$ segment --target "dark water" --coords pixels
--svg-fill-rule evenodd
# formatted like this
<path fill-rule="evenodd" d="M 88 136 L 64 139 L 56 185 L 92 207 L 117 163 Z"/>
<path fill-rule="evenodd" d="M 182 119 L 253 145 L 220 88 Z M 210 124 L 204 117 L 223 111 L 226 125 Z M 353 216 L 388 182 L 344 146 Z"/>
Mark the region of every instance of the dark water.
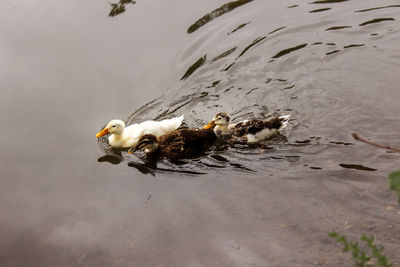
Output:
<path fill-rule="evenodd" d="M 95 1 L 5 1 L 0 4 L 1 63 L 0 68 L 2 96 L 0 100 L 1 123 L 0 184 L 0 266 L 351 266 L 351 259 L 327 236 L 332 229 L 355 240 L 365 233 L 373 236 L 396 266 L 400 266 L 400 213 L 395 193 L 389 190 L 387 174 L 399 168 L 399 156 L 355 141 L 350 134 L 355 132 L 374 141 L 399 147 L 400 51 L 400 7 L 397 1 L 242 1 L 241 5 L 218 1 L 141 1 L 126 6 L 126 12 L 112 18 L 107 16 L 110 11 L 109 2 Z M 206 156 L 177 165 L 166 161 L 148 167 L 136 156 L 105 151 L 93 135 L 110 119 L 126 117 L 129 122 L 164 118 L 184 114 L 189 127 L 200 127 L 219 111 L 230 112 L 235 120 L 289 113 L 292 119 L 282 136 L 258 147 L 217 147 Z"/>

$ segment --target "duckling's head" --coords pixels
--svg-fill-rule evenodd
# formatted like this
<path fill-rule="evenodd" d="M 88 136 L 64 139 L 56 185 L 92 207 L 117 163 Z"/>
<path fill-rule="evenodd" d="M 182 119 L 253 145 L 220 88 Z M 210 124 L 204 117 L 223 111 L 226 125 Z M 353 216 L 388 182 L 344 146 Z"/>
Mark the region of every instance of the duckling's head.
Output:
<path fill-rule="evenodd" d="M 224 126 L 228 126 L 230 123 L 230 119 L 231 121 L 230 115 L 227 113 L 223 112 L 216 114 L 213 118 L 213 120 L 216 125 Z"/>
<path fill-rule="evenodd" d="M 96 135 L 98 138 L 105 135 L 106 134 L 111 133 L 115 134 L 120 135 L 123 133 L 125 127 L 125 123 L 121 120 L 111 120 L 102 131 L 98 132 Z"/>
<path fill-rule="evenodd" d="M 157 151 L 159 147 L 158 141 L 155 135 L 147 134 L 141 137 L 137 143 L 136 146 L 129 149 L 128 153 L 133 153 L 138 150 L 140 150 L 144 151 L 147 155 L 157 152 Z"/>
<path fill-rule="evenodd" d="M 217 126 L 224 128 L 229 126 L 230 122 L 230 116 L 228 113 L 222 112 L 215 115 L 212 120 L 208 125 L 204 126 L 204 129 L 208 129 L 212 127 Z"/>

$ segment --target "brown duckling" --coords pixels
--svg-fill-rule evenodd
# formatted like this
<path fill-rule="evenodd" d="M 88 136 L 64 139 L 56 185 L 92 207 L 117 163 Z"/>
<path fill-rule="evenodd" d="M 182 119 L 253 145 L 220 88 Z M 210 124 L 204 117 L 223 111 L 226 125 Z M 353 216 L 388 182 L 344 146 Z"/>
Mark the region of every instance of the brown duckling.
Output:
<path fill-rule="evenodd" d="M 131 148 L 127 153 L 132 153 L 138 150 L 144 151 L 147 158 L 157 159 L 162 158 L 167 158 L 171 160 L 176 160 L 180 159 L 197 157 L 210 147 L 217 138 L 213 130 L 214 129 L 202 129 L 198 130 L 194 129 L 180 129 L 161 136 L 158 139 L 155 135 L 148 134 L 141 137 L 135 147 Z"/>
<path fill-rule="evenodd" d="M 278 117 L 271 118 L 266 120 L 255 119 L 242 121 L 235 124 L 231 124 L 231 119 L 228 113 L 223 112 L 215 115 L 212 120 L 208 125 L 204 126 L 204 129 L 209 129 L 213 126 L 215 134 L 218 138 L 223 140 L 229 143 L 255 143 L 269 138 L 275 134 L 280 130 L 287 126 L 290 116 L 291 115 L 287 115 Z"/>

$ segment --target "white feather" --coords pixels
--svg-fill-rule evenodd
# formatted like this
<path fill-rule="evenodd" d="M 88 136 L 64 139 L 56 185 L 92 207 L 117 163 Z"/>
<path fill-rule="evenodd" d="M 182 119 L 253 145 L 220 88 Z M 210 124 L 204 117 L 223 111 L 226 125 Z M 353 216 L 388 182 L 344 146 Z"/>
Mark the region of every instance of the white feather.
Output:
<path fill-rule="evenodd" d="M 277 133 L 277 129 L 264 129 L 254 134 L 248 134 L 246 135 L 248 144 L 249 143 L 255 143 L 268 138 Z"/>
<path fill-rule="evenodd" d="M 246 135 L 248 144 L 249 143 L 255 143 L 269 138 L 275 134 L 280 130 L 286 127 L 287 127 L 290 117 L 290 115 L 285 115 L 278 118 L 282 120 L 281 121 L 282 125 L 278 128 L 280 129 L 264 129 L 254 134 L 248 134 Z"/>
<path fill-rule="evenodd" d="M 290 117 L 290 115 L 284 115 L 279 117 L 282 121 L 282 126 L 278 129 L 280 130 L 286 127 L 287 127 Z"/>
<path fill-rule="evenodd" d="M 121 135 L 113 134 L 109 137 L 109 144 L 113 147 L 126 148 L 134 146 L 139 141 L 140 137 L 146 134 L 152 134 L 157 137 L 175 130 L 181 125 L 184 118 L 183 114 L 182 116 L 164 120 L 160 121 L 145 121 L 141 123 L 133 124 L 125 128 Z"/>

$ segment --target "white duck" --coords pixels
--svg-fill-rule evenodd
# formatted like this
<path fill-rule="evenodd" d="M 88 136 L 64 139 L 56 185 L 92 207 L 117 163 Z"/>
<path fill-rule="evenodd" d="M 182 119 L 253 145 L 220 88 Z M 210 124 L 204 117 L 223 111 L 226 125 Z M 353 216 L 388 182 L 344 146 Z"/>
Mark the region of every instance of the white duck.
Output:
<path fill-rule="evenodd" d="M 116 148 L 129 148 L 136 145 L 136 144 L 141 137 L 146 134 L 152 134 L 158 137 L 162 135 L 166 134 L 177 129 L 182 123 L 184 115 L 170 119 L 166 119 L 161 121 L 153 121 L 151 120 L 140 123 L 130 125 L 127 127 L 125 127 L 125 123 L 121 120 L 111 120 L 106 126 L 103 130 L 96 134 L 97 138 L 104 136 L 106 134 L 111 133 L 108 139 L 110 146 Z"/>
<path fill-rule="evenodd" d="M 265 120 L 256 119 L 246 120 L 239 122 L 235 124 L 231 124 L 231 119 L 228 113 L 223 112 L 215 115 L 212 120 L 208 125 L 204 126 L 204 130 L 213 127 L 214 127 L 214 132 L 218 138 L 222 139 L 228 142 L 235 143 L 255 143 L 269 138 L 275 134 L 280 130 L 286 127 L 290 118 L 290 115 L 281 116 L 272 118 Z"/>

